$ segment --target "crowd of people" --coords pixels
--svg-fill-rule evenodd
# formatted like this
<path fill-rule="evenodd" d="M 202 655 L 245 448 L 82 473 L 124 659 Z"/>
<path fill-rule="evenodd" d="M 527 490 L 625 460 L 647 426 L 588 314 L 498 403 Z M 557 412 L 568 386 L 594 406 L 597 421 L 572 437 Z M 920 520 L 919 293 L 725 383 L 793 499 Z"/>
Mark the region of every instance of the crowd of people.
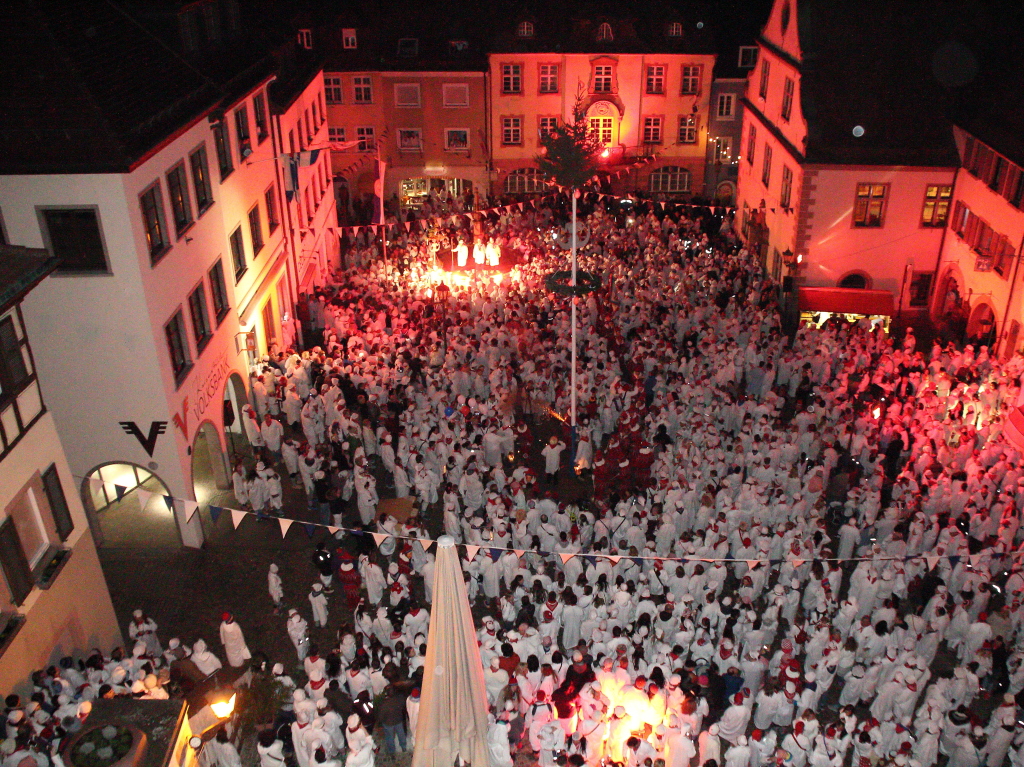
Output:
<path fill-rule="evenodd" d="M 281 480 L 286 474 L 320 522 L 372 532 L 357 545 L 343 532 L 317 550 L 309 605 L 289 609 L 286 626 L 300 666 L 274 665 L 272 675 L 293 694 L 288 726 L 268 730 L 258 746 L 263 767 L 279 767 L 292 751 L 299 767 L 331 762 L 347 752 L 346 767 L 373 767 L 377 724 L 390 752 L 412 747 L 432 595 L 433 556 L 425 542 L 442 532 L 479 550 L 464 563 L 492 715 L 488 746 L 493 767 L 510 767 L 517 754 L 531 753 L 542 766 L 612 764 L 628 767 L 830 767 L 879 765 L 977 767 L 1024 763 L 1024 734 L 1016 721 L 1024 680 L 1019 519 L 1024 497 L 1020 452 L 1001 430 L 1020 397 L 1021 356 L 998 360 L 987 348 L 918 347 L 911 330 L 895 340 L 868 320 L 784 328 L 776 286 L 732 234 L 731 221 L 708 209 L 640 204 L 627 211 L 584 200 L 581 218 L 590 235 L 579 265 L 602 281 L 597 291 L 578 297 L 578 429 L 565 427 L 570 401 L 570 298 L 548 291 L 545 278 L 566 263 L 556 237 L 566 220 L 564 200 L 461 222 L 462 232 L 422 228 L 389 245 L 388 260 L 361 236 L 350 244 L 336 278 L 305 309 L 304 350 L 274 353 L 254 370 L 253 405 L 242 419 L 256 458 L 232 477 L 238 504 L 283 513 Z M 443 272 L 438 243 L 475 237 L 479 228 L 514 265 L 506 271 Z M 402 521 L 377 511 L 381 498 L 415 496 L 419 512 Z M 310 639 L 307 616 L 337 639 L 323 654 Z M 267 584 L 275 611 L 283 607 L 280 575 L 272 565 Z"/>

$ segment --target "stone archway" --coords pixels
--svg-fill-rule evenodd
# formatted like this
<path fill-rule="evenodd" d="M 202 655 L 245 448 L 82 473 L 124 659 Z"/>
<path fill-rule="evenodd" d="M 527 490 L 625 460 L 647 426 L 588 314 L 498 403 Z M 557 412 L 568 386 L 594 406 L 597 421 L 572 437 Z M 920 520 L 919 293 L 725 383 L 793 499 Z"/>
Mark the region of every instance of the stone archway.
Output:
<path fill-rule="evenodd" d="M 160 477 L 144 467 L 128 462 L 111 462 L 94 467 L 83 480 L 80 491 L 98 545 L 115 548 L 125 547 L 175 548 L 183 545 L 173 509 L 167 505 L 166 498 L 170 496 L 170 491 Z"/>
<path fill-rule="evenodd" d="M 227 461 L 220 437 L 214 424 L 205 420 L 196 430 L 194 435 L 191 456 L 192 480 L 196 501 L 201 505 L 216 504 L 219 496 L 229 489 L 230 483 Z"/>
<path fill-rule="evenodd" d="M 991 345 L 995 335 L 996 319 L 995 312 L 991 305 L 983 300 L 972 309 L 967 325 L 966 334 L 968 339 L 974 339 L 982 344 Z"/>

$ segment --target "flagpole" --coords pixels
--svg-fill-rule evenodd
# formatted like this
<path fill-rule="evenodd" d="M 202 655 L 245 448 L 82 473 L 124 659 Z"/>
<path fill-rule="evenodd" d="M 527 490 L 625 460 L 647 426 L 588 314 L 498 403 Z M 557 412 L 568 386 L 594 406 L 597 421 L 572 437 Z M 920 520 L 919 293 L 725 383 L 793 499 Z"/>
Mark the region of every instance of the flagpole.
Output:
<path fill-rule="evenodd" d="M 571 284 L 573 288 L 573 294 L 571 298 L 571 367 L 571 421 L 573 458 L 575 462 L 575 455 L 577 431 L 577 297 L 575 289 L 577 284 L 577 198 L 579 193 L 577 189 L 572 189 L 572 224 L 571 247 Z"/>
<path fill-rule="evenodd" d="M 377 169 L 380 174 L 380 204 L 382 232 L 382 252 L 384 264 L 387 264 L 387 246 L 386 241 L 387 233 L 386 214 L 384 206 L 384 186 L 385 182 L 381 156 L 381 143 L 378 139 L 376 143 L 377 155 Z"/>

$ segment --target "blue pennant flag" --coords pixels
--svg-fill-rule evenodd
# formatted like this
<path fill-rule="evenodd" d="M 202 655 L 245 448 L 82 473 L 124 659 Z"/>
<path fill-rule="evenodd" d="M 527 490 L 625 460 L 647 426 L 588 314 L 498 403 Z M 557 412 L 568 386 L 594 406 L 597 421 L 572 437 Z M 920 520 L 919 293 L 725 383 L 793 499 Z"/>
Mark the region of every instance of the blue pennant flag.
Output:
<path fill-rule="evenodd" d="M 167 507 L 168 511 L 173 511 L 173 497 L 169 495 L 163 495 L 163 499 Z"/>
<path fill-rule="evenodd" d="M 949 559 L 951 567 L 955 568 L 959 564 L 961 557 L 957 555 L 950 555 Z"/>
<path fill-rule="evenodd" d="M 224 509 L 221 507 L 210 505 L 209 510 L 210 515 L 214 523 L 216 523 Z"/>
<path fill-rule="evenodd" d="M 126 493 L 127 488 L 121 485 L 115 484 L 115 491 L 117 500 L 120 501 Z"/>
<path fill-rule="evenodd" d="M 316 529 L 316 525 L 312 524 L 302 524 L 306 532 L 308 537 L 312 537 Z"/>

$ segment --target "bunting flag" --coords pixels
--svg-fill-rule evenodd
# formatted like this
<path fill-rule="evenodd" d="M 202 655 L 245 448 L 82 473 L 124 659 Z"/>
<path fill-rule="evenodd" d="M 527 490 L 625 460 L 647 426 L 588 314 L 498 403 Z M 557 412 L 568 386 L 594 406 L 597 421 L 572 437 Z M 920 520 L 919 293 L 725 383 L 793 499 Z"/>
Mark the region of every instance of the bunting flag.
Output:
<path fill-rule="evenodd" d="M 421 545 L 425 553 L 429 551 L 432 546 L 434 545 L 435 541 L 431 539 L 416 539 Z"/>
<path fill-rule="evenodd" d="M 286 537 L 288 531 L 293 524 L 293 520 L 281 517 L 278 520 L 281 532 L 282 538 Z"/>
<path fill-rule="evenodd" d="M 798 568 L 805 564 L 805 560 L 799 559 L 794 559 L 793 562 L 793 567 Z"/>
<path fill-rule="evenodd" d="M 149 491 L 142 489 L 141 486 L 136 489 L 136 493 L 140 507 L 140 511 L 144 511 L 146 508 L 153 494 Z"/>
<path fill-rule="evenodd" d="M 223 508 L 216 506 L 211 505 L 209 508 L 209 513 L 215 525 L 223 510 Z"/>
<path fill-rule="evenodd" d="M 375 532 L 370 534 L 373 538 L 377 547 L 380 548 L 380 547 L 386 539 L 390 537 L 390 536 L 384 533 L 377 533 Z"/>
<path fill-rule="evenodd" d="M 114 485 L 116 497 L 118 501 L 122 500 L 125 493 L 126 493 L 127 489 L 126 487 L 118 484 Z"/>
<path fill-rule="evenodd" d="M 611 561 L 613 565 L 617 565 L 622 558 L 621 556 L 615 555 L 605 555 L 607 559 Z"/>
<path fill-rule="evenodd" d="M 559 553 L 559 557 L 563 565 L 576 556 L 576 553 L 572 552 L 568 553 Z"/>
<path fill-rule="evenodd" d="M 98 478 L 94 477 L 89 479 L 89 482 L 93 493 L 98 495 L 102 492 L 104 484 L 102 480 Z"/>
<path fill-rule="evenodd" d="M 338 527 L 332 526 L 328 526 L 328 529 L 332 536 L 335 535 L 343 529 Z"/>
<path fill-rule="evenodd" d="M 513 552 L 516 554 L 517 558 L 522 558 L 525 553 L 526 550 L 522 549 L 513 549 Z"/>
<path fill-rule="evenodd" d="M 246 516 L 246 512 L 234 509 L 231 509 L 231 517 L 234 528 L 237 530 L 242 520 Z"/>
<path fill-rule="evenodd" d="M 318 525 L 306 523 L 303 526 L 308 537 L 312 538 L 313 535 Z"/>
<path fill-rule="evenodd" d="M 174 500 L 172 496 L 168 495 L 164 495 L 162 496 L 168 511 L 172 511 L 173 513 L 174 507 Z"/>
<path fill-rule="evenodd" d="M 472 561 L 475 557 L 479 551 L 481 547 L 477 545 L 472 545 L 468 544 L 465 545 L 466 559 L 468 561 Z"/>
<path fill-rule="evenodd" d="M 754 569 L 760 564 L 758 560 L 746 560 L 746 563 L 751 571 Z"/>
<path fill-rule="evenodd" d="M 190 522 L 192 518 L 195 514 L 198 509 L 199 504 L 195 501 L 187 500 L 187 498 L 184 502 L 186 514 L 186 523 Z"/>

